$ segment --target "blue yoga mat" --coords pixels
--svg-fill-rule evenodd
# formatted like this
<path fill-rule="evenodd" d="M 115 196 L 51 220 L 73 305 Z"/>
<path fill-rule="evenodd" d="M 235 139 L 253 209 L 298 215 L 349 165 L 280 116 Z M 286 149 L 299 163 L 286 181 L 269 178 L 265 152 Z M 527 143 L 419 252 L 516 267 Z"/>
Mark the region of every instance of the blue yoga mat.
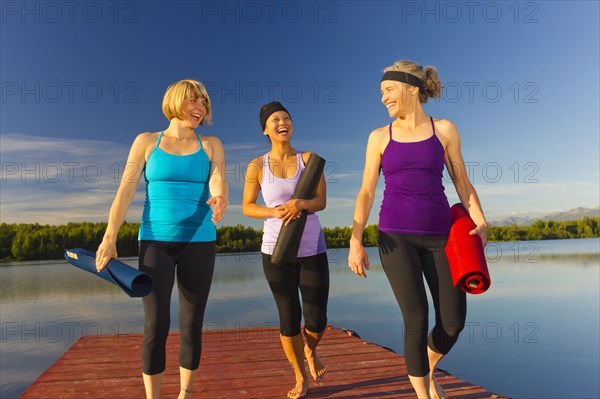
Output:
<path fill-rule="evenodd" d="M 152 291 L 153 285 L 152 277 L 124 263 L 113 258 L 101 272 L 97 271 L 95 265 L 95 253 L 86 249 L 78 248 L 73 249 L 65 249 L 64 256 L 68 262 L 77 267 L 93 274 L 120 287 L 123 291 L 131 297 L 143 297 L 147 295 Z"/>

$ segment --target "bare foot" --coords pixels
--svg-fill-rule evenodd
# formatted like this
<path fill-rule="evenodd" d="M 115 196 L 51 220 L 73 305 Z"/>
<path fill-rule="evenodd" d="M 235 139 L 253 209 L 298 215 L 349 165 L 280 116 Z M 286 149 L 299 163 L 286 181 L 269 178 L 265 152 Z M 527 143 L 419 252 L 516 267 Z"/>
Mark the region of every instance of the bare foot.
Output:
<path fill-rule="evenodd" d="M 430 395 L 431 399 L 448 399 L 448 397 L 444 390 L 439 384 L 433 375 L 432 376 L 430 382 Z"/>
<path fill-rule="evenodd" d="M 306 359 L 309 366 L 310 372 L 316 382 L 318 382 L 322 379 L 326 372 L 326 369 L 315 351 L 311 351 L 307 345 L 305 345 L 304 350 Z"/>
<path fill-rule="evenodd" d="M 308 383 L 304 382 L 297 382 L 295 387 L 291 390 L 288 392 L 287 397 L 291 399 L 297 399 L 302 398 L 307 395 L 308 387 Z"/>

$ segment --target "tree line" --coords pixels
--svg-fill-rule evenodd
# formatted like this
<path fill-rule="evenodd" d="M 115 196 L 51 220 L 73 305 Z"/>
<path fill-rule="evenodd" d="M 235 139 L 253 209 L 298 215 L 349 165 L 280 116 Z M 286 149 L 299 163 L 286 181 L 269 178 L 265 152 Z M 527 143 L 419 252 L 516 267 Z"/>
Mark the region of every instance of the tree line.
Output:
<path fill-rule="evenodd" d="M 81 222 L 62 225 L 19 224 L 0 224 L 0 261 L 16 261 L 62 259 L 64 248 L 74 248 L 78 247 L 95 250 L 100 243 L 107 226 L 106 223 Z M 488 235 L 489 241 L 519 241 L 600 237 L 600 218 L 587 217 L 579 220 L 569 221 L 547 221 L 539 220 L 529 226 L 491 226 Z M 260 251 L 262 235 L 262 230 L 237 224 L 239 225 L 217 227 L 217 253 L 245 252 L 255 252 Z M 139 223 L 131 223 L 125 222 L 120 229 L 117 244 L 118 256 L 127 257 L 138 255 L 138 238 Z M 351 227 L 323 227 L 327 248 L 344 248 L 348 246 L 352 231 Z M 376 246 L 378 237 L 378 225 L 367 225 L 363 237 L 363 245 L 368 246 Z"/>

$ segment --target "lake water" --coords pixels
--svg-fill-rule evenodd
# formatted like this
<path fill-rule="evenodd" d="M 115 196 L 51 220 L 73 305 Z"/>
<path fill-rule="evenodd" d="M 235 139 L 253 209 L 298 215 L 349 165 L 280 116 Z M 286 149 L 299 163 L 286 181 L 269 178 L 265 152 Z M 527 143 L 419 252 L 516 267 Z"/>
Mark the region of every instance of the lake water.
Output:
<path fill-rule="evenodd" d="M 482 295 L 468 295 L 467 325 L 454 349 L 439 366 L 460 378 L 513 398 L 600 398 L 600 306 L 599 287 L 600 239 L 568 240 L 492 243 L 485 249 L 493 282 L 490 289 Z M 132 299 L 112 285 L 62 261 L 5 264 L 0 267 L 0 308 L 1 326 L 0 363 L 1 399 L 16 398 L 46 369 L 50 366 L 82 335 L 126 333 L 141 333 L 143 329 L 143 313 L 141 299 Z M 329 250 L 331 285 L 328 313 L 330 325 L 354 330 L 365 340 L 402 352 L 402 321 L 401 314 L 380 264 L 376 248 L 368 248 L 372 267 L 366 280 L 356 277 L 347 267 L 347 249 Z M 215 275 L 205 318 L 205 330 L 278 325 L 276 309 L 263 273 L 259 253 L 217 256 Z M 176 288 L 173 295 L 172 328 L 178 328 Z M 126 262 L 136 266 L 135 258 Z"/>

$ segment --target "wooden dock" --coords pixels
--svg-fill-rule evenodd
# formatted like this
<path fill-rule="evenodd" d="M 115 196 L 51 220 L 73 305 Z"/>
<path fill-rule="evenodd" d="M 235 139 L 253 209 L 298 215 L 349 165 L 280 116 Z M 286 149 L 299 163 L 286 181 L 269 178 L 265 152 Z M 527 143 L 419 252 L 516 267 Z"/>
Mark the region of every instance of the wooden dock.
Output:
<path fill-rule="evenodd" d="M 197 379 L 193 386 L 193 399 L 255 399 L 284 398 L 295 382 L 291 368 L 284 356 L 279 339 L 277 328 L 258 328 L 254 329 L 220 330 L 208 331 L 203 334 L 203 351 L 201 364 Z M 141 335 L 83 336 L 52 366 L 47 370 L 22 394 L 21 398 L 144 398 L 140 359 Z M 328 371 L 320 386 L 311 380 L 307 398 L 382 399 L 413 398 L 414 394 L 407 376 L 404 357 L 374 344 L 368 343 L 347 331 L 329 327 L 319 347 L 319 354 Z M 450 398 L 472 399 L 495 398 L 506 398 L 437 370 L 436 377 Z M 173 331 L 169 336 L 167 350 L 167 367 L 164 378 L 161 397 L 176 398 L 179 392 L 178 355 L 179 347 L 179 334 Z"/>

